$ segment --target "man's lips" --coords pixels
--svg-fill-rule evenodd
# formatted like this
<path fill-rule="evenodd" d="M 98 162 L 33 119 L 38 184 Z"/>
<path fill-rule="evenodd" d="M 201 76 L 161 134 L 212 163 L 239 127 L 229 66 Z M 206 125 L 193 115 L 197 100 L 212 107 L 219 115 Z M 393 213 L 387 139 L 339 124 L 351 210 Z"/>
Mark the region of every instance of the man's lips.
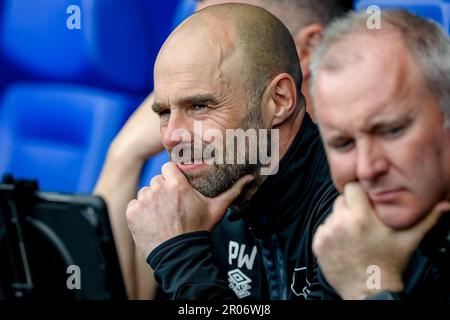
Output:
<path fill-rule="evenodd" d="M 177 166 L 180 170 L 184 172 L 189 171 L 197 170 L 207 166 L 207 162 L 206 164 L 203 160 L 197 160 L 194 162 L 195 161 L 190 161 L 186 163 L 182 162 L 178 162 L 177 165 Z"/>
<path fill-rule="evenodd" d="M 403 190 L 402 188 L 398 188 L 394 189 L 389 189 L 385 190 L 373 191 L 369 192 L 368 195 L 371 201 L 375 203 L 390 203 L 395 201 Z"/>

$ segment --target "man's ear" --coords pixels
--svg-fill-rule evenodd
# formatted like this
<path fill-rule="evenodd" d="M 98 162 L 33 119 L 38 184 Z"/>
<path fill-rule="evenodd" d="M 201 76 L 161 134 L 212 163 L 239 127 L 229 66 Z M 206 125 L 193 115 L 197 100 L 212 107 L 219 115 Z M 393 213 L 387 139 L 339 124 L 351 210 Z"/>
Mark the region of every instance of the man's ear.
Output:
<path fill-rule="evenodd" d="M 306 26 L 302 28 L 297 32 L 293 36 L 294 40 L 300 60 L 303 78 L 303 82 L 310 77 L 310 70 L 309 66 L 312 53 L 315 47 L 319 44 L 322 39 L 324 30 L 324 26 L 318 23 L 314 23 Z"/>
<path fill-rule="evenodd" d="M 296 108 L 297 102 L 297 91 L 295 82 L 291 75 L 283 73 L 276 76 L 270 83 L 268 87 L 268 99 L 269 107 L 268 109 L 270 113 L 269 117 L 272 127 L 278 126 L 285 122 L 294 112 Z"/>

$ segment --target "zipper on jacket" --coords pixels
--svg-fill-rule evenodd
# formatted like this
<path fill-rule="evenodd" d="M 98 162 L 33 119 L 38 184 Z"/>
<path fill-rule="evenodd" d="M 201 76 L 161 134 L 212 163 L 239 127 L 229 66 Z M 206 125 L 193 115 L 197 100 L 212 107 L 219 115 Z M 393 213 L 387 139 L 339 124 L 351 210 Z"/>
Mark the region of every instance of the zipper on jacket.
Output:
<path fill-rule="evenodd" d="M 269 290 L 269 299 L 274 300 L 287 300 L 288 294 L 286 268 L 283 255 L 276 234 L 272 234 L 271 236 L 262 238 L 257 238 L 254 233 L 251 227 L 249 228 L 259 245 L 261 251 L 263 264 L 268 286 Z"/>

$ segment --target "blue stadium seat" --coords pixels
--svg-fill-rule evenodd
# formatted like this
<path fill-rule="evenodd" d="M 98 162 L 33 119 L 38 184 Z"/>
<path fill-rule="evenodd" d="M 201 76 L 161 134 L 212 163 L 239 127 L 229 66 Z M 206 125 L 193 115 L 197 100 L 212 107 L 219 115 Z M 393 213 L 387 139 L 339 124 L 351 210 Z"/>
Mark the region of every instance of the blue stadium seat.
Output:
<path fill-rule="evenodd" d="M 149 159 L 144 166 L 141 175 L 138 188 L 141 188 L 145 186 L 148 186 L 151 179 L 156 175 L 162 174 L 161 173 L 161 168 L 163 164 L 169 161 L 169 157 L 167 152 L 165 151 L 164 151 Z"/>
<path fill-rule="evenodd" d="M 148 185 L 151 179 L 156 175 L 161 174 L 161 168 L 163 164 L 169 161 L 168 153 L 164 151 L 159 154 L 149 159 L 144 166 L 141 175 L 138 188 L 141 188 Z M 173 16 L 171 29 L 175 29 L 180 23 L 195 12 L 197 0 L 180 0 L 175 8 L 175 12 Z"/>
<path fill-rule="evenodd" d="M 13 64 L 20 66 L 43 80 L 66 80 L 136 91 L 149 90 L 152 77 L 153 60 L 149 57 L 151 36 L 151 28 L 146 27 L 146 15 L 140 0 L 57 0 L 33 0 L 29 1 L 15 0 L 5 0 L 4 17 L 2 24 L 3 40 L 3 50 Z M 81 29 L 69 29 L 66 24 L 71 15 L 65 12 L 70 5 L 78 5 L 81 13 Z"/>
<path fill-rule="evenodd" d="M 48 191 L 74 192 L 87 193 L 92 191 L 103 162 L 108 146 L 128 116 L 132 106 L 139 102 L 125 95 L 109 93 L 102 90 L 79 86 L 30 84 L 17 84 L 10 87 L 5 93 L 2 101 L 3 109 L 0 118 L 0 144 L 2 152 L 0 159 L 0 172 L 10 172 L 15 176 L 38 180 L 42 189 Z"/>
<path fill-rule="evenodd" d="M 166 0 L 162 1 L 142 0 L 148 18 L 146 22 L 146 26 L 151 32 L 151 53 L 152 59 L 151 64 L 153 69 L 154 60 L 160 48 L 174 27 L 172 21 L 173 21 L 173 17 L 179 5 L 184 0 Z"/>
<path fill-rule="evenodd" d="M 6 70 L 7 64 L 5 59 L 3 50 L 2 49 L 0 45 L 0 97 L 1 97 L 2 92 L 7 83 L 8 79 L 8 72 L 6 72 Z M 4 0 L 0 0 L 0 26 L 3 16 L 3 14 Z M 2 33 L 0 29 L 0 44 L 2 37 Z"/>
<path fill-rule="evenodd" d="M 180 0 L 174 14 L 172 22 L 172 28 L 174 28 L 177 26 L 184 20 L 195 12 L 197 0 Z"/>
<path fill-rule="evenodd" d="M 0 175 L 10 171 L 20 178 L 37 178 L 45 191 L 91 192 L 99 173 L 108 147 L 113 138 L 131 113 L 152 89 L 152 72 L 154 60 L 163 38 L 170 32 L 173 12 L 179 0 L 172 0 L 152 6 L 156 2 L 145 0 L 0 0 L 4 2 L 3 16 L 0 20 L 0 47 L 13 73 L 23 75 L 24 82 L 13 81 L 6 90 L 0 104 Z M 81 29 L 69 29 L 66 24 L 73 12 L 65 12 L 70 5 L 79 5 L 81 16 Z"/>
<path fill-rule="evenodd" d="M 449 3 L 448 1 L 434 0 L 363 0 L 355 2 L 355 10 L 364 10 L 371 5 L 376 5 L 383 9 L 390 9 L 397 8 L 406 9 L 420 16 L 433 20 L 442 26 L 446 30 L 450 30 L 450 14 Z"/>

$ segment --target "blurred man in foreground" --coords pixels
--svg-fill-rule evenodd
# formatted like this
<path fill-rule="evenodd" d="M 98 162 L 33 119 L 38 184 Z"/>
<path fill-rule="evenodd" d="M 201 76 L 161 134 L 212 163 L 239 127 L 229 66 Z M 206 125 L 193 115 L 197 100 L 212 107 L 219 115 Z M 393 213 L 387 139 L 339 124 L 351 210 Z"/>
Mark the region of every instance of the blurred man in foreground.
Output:
<path fill-rule="evenodd" d="M 450 229 L 442 220 L 435 224 L 444 212 L 449 210 L 450 186 L 450 45 L 448 37 L 434 24 L 404 11 L 382 11 L 380 29 L 368 29 L 365 13 L 351 14 L 331 25 L 314 57 L 312 67 L 313 73 L 312 92 L 315 112 L 326 151 L 334 183 L 342 194 L 335 202 L 333 212 L 315 234 L 313 248 L 326 279 L 343 299 L 379 298 L 422 298 L 449 299 L 450 288 L 449 269 L 449 241 L 446 237 Z M 433 233 L 428 232 L 434 226 Z"/>

